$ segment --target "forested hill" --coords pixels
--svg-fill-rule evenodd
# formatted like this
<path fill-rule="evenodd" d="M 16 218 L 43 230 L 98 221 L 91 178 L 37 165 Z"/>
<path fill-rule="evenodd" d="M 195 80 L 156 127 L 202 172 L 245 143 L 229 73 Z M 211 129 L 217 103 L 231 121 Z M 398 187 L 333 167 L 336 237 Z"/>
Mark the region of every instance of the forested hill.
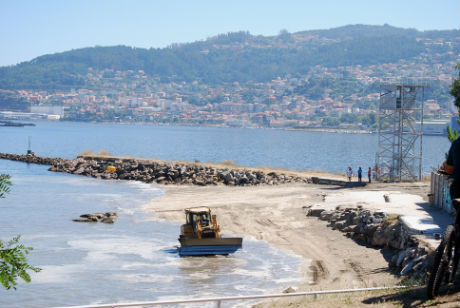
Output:
<path fill-rule="evenodd" d="M 443 57 L 455 59 L 455 54 L 451 51 L 459 51 L 458 30 L 421 32 L 413 29 L 404 29 L 387 26 L 374 26 L 355 25 L 326 30 L 305 31 L 294 33 L 281 31 L 279 35 L 270 37 L 254 36 L 247 32 L 241 32 L 222 34 L 203 41 L 183 44 L 174 44 L 166 48 L 156 49 L 135 48 L 123 46 L 82 48 L 61 53 L 45 55 L 17 65 L 0 68 L 0 89 L 63 89 L 90 86 L 92 81 L 86 77 L 89 68 L 98 70 L 109 69 L 124 71 L 131 70 L 143 70 L 147 75 L 160 78 L 164 82 L 197 80 L 203 83 L 214 85 L 229 82 L 265 81 L 288 74 L 300 76 L 310 71 L 314 66 L 331 67 L 396 63 L 402 60 L 424 61 L 432 55 L 436 55 L 436 61 L 443 61 Z M 436 41 L 455 42 L 447 44 L 432 43 Z"/>

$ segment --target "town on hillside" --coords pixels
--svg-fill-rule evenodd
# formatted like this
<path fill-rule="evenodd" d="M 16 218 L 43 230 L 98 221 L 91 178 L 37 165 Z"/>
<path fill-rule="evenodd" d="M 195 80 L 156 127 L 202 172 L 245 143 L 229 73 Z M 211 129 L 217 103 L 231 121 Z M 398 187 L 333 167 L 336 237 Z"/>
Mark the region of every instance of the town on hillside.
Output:
<path fill-rule="evenodd" d="M 448 88 L 456 74 L 455 43 L 443 37 L 435 38 L 426 37 L 417 38 L 417 44 L 422 44 L 431 52 L 422 52 L 417 55 L 400 59 L 396 62 L 334 66 L 318 64 L 310 67 L 304 72 L 281 74 L 266 81 L 229 81 L 213 84 L 200 80 L 179 80 L 173 77 L 169 80 L 147 73 L 143 70 L 123 70 L 111 68 L 87 67 L 84 86 L 65 89 L 0 89 L 0 118 L 17 118 L 26 117 L 76 121 L 113 122 L 136 122 L 160 124 L 193 125 L 213 125 L 245 127 L 296 128 L 306 129 L 329 128 L 375 131 L 377 127 L 380 86 L 386 79 L 407 76 L 428 80 L 429 85 L 424 96 L 424 120 L 447 120 L 456 114 Z M 330 44 L 327 38 L 317 44 Z M 202 49 L 201 54 L 208 54 L 210 49 Z M 219 44 L 219 49 L 226 48 Z"/>

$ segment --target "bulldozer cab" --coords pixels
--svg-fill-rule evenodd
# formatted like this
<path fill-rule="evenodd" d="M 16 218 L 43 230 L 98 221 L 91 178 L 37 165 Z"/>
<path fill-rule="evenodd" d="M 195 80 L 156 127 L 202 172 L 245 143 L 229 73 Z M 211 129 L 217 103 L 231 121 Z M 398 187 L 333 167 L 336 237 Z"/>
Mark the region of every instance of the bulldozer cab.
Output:
<path fill-rule="evenodd" d="M 197 208 L 190 208 L 185 210 L 186 216 L 186 223 L 192 227 L 193 231 L 199 238 L 206 237 L 215 237 L 219 236 L 219 228 L 216 221 L 215 215 L 211 215 L 211 210 L 206 207 L 199 207 Z"/>
<path fill-rule="evenodd" d="M 209 226 L 211 222 L 211 216 L 210 209 L 206 207 L 198 207 L 196 208 L 189 208 L 185 210 L 186 216 L 186 223 L 192 226 L 193 230 L 196 231 L 198 225 L 203 228 L 204 227 L 209 227 Z"/>
<path fill-rule="evenodd" d="M 210 223 L 210 214 L 208 213 L 195 213 L 191 212 L 193 213 L 189 213 L 187 223 L 191 224 L 193 229 L 196 230 L 198 223 L 202 228 L 204 227 L 208 227 Z"/>

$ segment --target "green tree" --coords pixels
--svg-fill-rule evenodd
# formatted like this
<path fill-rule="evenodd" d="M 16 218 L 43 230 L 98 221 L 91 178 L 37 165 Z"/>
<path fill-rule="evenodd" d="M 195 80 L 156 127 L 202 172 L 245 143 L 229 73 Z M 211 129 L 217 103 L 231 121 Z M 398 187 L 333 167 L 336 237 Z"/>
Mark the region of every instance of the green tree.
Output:
<path fill-rule="evenodd" d="M 454 79 L 450 87 L 450 94 L 455 98 L 455 102 L 453 103 L 458 107 L 456 108 L 460 108 L 460 63 L 457 63 L 456 68 L 459 73 L 459 78 Z M 447 126 L 448 138 L 450 142 L 454 142 L 453 141 L 458 138 L 459 132 L 455 129 L 452 130 L 449 126 Z M 460 124 L 460 119 L 458 118 L 456 122 Z M 460 109 L 459 112 L 460 114 Z"/>
<path fill-rule="evenodd" d="M 345 123 L 357 123 L 358 121 L 358 116 L 355 114 L 348 113 L 344 113 L 340 118 L 340 122 Z"/>
<path fill-rule="evenodd" d="M 325 127 L 338 127 L 340 124 L 340 120 L 336 117 L 324 117 L 322 120 L 322 126 Z"/>
<path fill-rule="evenodd" d="M 10 176 L 6 174 L 0 174 L 0 198 L 5 198 L 5 194 L 9 192 L 10 190 L 11 183 L 10 180 Z"/>
<path fill-rule="evenodd" d="M 28 265 L 26 256 L 33 248 L 25 246 L 19 243 L 20 236 L 16 236 L 11 240 L 5 243 L 0 240 L 0 282 L 5 289 L 16 288 L 18 278 L 20 278 L 27 282 L 31 281 L 30 275 L 26 272 L 30 270 L 34 272 L 39 272 L 41 269 Z M 0 198 L 5 198 L 5 194 L 9 192 L 11 184 L 9 175 L 5 174 L 0 174 Z"/>
<path fill-rule="evenodd" d="M 450 142 L 452 142 L 458 138 L 458 133 L 457 129 L 451 129 L 449 125 L 447 125 L 447 134 L 448 132 L 447 138 L 448 138 Z M 457 118 L 457 122 L 460 126 L 460 118 Z"/>
<path fill-rule="evenodd" d="M 460 108 L 460 63 L 457 63 L 456 68 L 459 73 L 459 78 L 454 79 L 453 82 L 450 87 L 450 94 L 455 98 L 455 102 L 453 103 L 458 107 L 456 108 Z"/>
<path fill-rule="evenodd" d="M 366 125 L 366 126 L 370 127 L 377 123 L 377 116 L 375 112 L 372 112 L 362 117 L 362 124 Z"/>

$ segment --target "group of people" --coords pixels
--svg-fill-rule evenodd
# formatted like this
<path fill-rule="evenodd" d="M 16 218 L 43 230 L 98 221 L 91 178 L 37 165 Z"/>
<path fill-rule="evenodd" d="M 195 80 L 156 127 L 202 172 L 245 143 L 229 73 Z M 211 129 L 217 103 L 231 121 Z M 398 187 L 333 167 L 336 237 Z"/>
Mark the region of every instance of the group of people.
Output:
<path fill-rule="evenodd" d="M 353 176 L 354 173 L 352 168 L 349 165 L 346 171 L 346 174 L 348 178 L 348 180 L 350 183 Z M 361 167 L 359 167 L 357 173 L 358 178 L 358 182 L 362 182 L 362 175 L 363 171 Z M 369 167 L 367 172 L 368 178 L 368 182 L 371 183 L 372 174 L 372 170 L 371 167 Z"/>

